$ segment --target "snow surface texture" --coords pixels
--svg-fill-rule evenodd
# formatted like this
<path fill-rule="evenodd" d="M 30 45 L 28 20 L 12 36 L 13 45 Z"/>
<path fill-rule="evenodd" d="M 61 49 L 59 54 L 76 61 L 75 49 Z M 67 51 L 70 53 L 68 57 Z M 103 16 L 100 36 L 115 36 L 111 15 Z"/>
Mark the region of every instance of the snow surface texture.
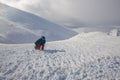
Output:
<path fill-rule="evenodd" d="M 8 44 L 0 44 L 0 80 L 120 80 L 120 38 L 118 37 L 108 36 L 107 34 L 99 32 L 92 32 L 90 33 L 83 33 L 72 38 L 67 40 L 50 42 L 47 43 L 44 51 L 34 50 L 34 45 L 32 44 L 17 44 L 12 45 Z"/>
<path fill-rule="evenodd" d="M 76 32 L 70 30 L 63 27 L 52 22 L 46 20 L 33 14 L 19 10 L 12 7 L 10 7 L 0 3 L 0 43 L 29 43 L 33 42 L 32 43 L 36 41 L 39 37 L 44 36 L 42 35 L 46 36 L 47 40 L 50 41 L 61 40 L 69 38 L 77 34 Z"/>

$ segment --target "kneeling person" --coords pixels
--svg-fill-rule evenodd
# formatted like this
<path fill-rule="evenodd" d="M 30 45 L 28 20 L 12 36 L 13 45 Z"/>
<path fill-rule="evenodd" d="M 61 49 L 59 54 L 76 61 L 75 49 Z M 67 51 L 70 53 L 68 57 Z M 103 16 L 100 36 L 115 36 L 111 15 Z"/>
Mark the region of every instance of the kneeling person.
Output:
<path fill-rule="evenodd" d="M 35 49 L 42 50 L 44 50 L 44 48 L 46 41 L 44 36 L 43 36 L 35 42 Z"/>

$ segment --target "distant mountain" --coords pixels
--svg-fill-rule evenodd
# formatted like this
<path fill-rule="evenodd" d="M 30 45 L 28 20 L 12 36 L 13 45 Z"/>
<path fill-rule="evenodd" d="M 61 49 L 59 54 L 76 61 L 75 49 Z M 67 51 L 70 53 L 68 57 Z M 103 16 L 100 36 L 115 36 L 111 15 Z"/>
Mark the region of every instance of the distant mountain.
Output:
<path fill-rule="evenodd" d="M 77 33 L 70 30 L 54 23 L 44 19 L 40 17 L 27 12 L 22 11 L 17 9 L 0 3 L 0 43 L 4 42 L 5 43 L 29 43 L 33 42 L 37 39 L 43 35 L 46 36 L 48 42 L 49 41 L 60 40 L 69 38 L 77 34 Z"/>

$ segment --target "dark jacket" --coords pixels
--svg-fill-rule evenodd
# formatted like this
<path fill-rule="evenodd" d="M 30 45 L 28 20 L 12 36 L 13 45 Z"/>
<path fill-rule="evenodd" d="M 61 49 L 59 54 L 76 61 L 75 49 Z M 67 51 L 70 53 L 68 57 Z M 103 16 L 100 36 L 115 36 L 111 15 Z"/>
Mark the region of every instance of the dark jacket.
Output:
<path fill-rule="evenodd" d="M 46 40 L 41 38 L 39 39 L 35 42 L 36 45 L 45 44 L 46 42 Z"/>

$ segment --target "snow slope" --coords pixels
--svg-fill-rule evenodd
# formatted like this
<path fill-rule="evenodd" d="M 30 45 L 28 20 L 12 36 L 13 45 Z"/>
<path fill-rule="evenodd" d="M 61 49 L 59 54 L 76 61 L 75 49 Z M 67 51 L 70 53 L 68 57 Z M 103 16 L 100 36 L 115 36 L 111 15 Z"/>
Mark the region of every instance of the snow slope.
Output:
<path fill-rule="evenodd" d="M 0 43 L 12 43 L 10 44 L 15 43 L 26 43 L 34 41 L 32 40 L 35 39 L 36 39 L 37 35 L 32 31 L 26 28 L 22 27 L 19 25 L 4 18 L 0 17 Z"/>
<path fill-rule="evenodd" d="M 120 39 L 119 37 L 115 37 L 109 36 L 105 33 L 97 32 L 93 32 L 89 33 L 83 33 L 76 36 L 72 38 L 67 40 L 50 42 L 47 43 L 44 51 L 34 50 L 34 44 L 8 44 L 0 44 L 0 80 L 120 80 Z"/>
<path fill-rule="evenodd" d="M 6 42 L 12 43 L 10 42 L 15 43 L 29 43 L 33 42 L 37 39 L 43 35 L 46 36 L 47 40 L 50 41 L 66 39 L 71 37 L 77 34 L 76 32 L 72 31 L 61 26 L 46 20 L 42 18 L 27 12 L 22 11 L 6 5 L 0 3 L 0 43 L 3 43 L 3 39 L 5 40 L 4 43 L 8 43 Z M 3 38 L 1 35 L 5 36 L 7 38 Z"/>

